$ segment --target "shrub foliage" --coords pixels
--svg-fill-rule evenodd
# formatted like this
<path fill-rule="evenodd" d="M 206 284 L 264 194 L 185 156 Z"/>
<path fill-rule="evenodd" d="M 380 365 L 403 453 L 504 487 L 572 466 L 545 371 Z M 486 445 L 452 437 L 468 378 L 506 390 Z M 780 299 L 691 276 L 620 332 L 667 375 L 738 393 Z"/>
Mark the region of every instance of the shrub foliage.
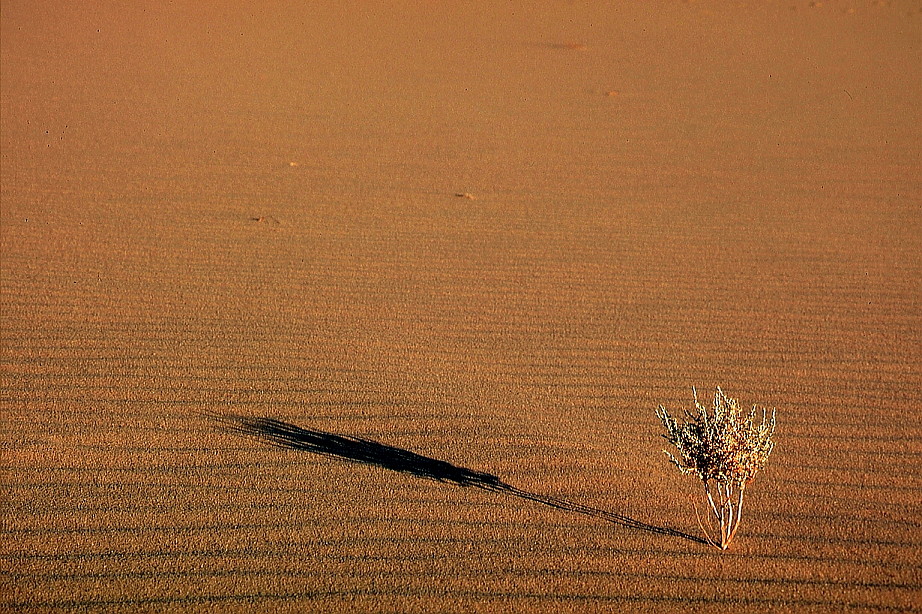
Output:
<path fill-rule="evenodd" d="M 711 517 L 720 539 L 713 539 L 702 524 L 706 537 L 714 545 L 726 550 L 735 535 L 739 526 L 745 489 L 757 472 L 763 468 L 774 447 L 775 413 L 761 409 L 761 421 L 757 421 L 758 407 L 754 406 L 747 412 L 743 411 L 736 400 L 729 397 L 718 387 L 715 394 L 711 412 L 699 402 L 694 388 L 694 410 L 685 410 L 685 418 L 681 423 L 662 406 L 656 411 L 667 432 L 662 436 L 675 447 L 677 454 L 664 450 L 671 461 L 683 474 L 697 475 L 703 482 Z"/>

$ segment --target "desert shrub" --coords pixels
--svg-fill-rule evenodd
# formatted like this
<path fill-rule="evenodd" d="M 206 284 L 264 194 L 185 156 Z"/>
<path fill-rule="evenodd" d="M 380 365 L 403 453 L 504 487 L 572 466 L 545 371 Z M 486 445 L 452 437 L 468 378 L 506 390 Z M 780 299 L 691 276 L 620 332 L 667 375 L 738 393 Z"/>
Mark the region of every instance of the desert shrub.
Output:
<path fill-rule="evenodd" d="M 735 399 L 730 398 L 718 387 L 715 394 L 711 413 L 699 402 L 694 388 L 694 410 L 685 410 L 685 419 L 681 424 L 661 405 L 657 412 L 667 432 L 662 436 L 675 447 L 677 454 L 664 450 L 671 461 L 682 473 L 695 475 L 702 480 L 710 513 L 706 515 L 712 520 L 720 539 L 712 539 L 705 526 L 701 525 L 709 542 L 722 549 L 726 549 L 737 532 L 741 516 L 745 489 L 757 472 L 763 468 L 774 447 L 775 413 L 761 409 L 761 421 L 757 423 L 757 406 L 753 406 L 750 411 L 744 413 Z"/>

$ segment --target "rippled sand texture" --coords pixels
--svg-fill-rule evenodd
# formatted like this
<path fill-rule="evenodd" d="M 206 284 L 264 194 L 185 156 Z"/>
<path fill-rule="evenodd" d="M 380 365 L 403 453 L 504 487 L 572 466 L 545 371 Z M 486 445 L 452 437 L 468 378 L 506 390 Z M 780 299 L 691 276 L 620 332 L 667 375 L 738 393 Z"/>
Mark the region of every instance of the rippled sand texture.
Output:
<path fill-rule="evenodd" d="M 447 612 L 901 610 L 920 604 L 922 545 L 922 197 L 922 13 L 918 2 L 506 3 L 223 2 L 75 3 L 6 1 L 2 11 L 2 524 L 0 586 L 2 609 L 239 610 Z M 702 493 L 663 457 L 656 405 L 677 410 L 719 385 L 743 403 L 778 407 L 777 450 L 751 489 L 740 534 L 726 554 L 701 544 L 692 504 Z"/>

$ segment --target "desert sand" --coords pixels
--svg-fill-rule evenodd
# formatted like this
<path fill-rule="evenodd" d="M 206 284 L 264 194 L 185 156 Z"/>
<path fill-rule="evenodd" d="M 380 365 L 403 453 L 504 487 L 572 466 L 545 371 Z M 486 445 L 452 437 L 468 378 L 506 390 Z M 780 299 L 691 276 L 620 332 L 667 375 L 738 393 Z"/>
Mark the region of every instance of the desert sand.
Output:
<path fill-rule="evenodd" d="M 10 611 L 625 612 L 906 611 L 922 604 L 922 7 L 917 1 L 649 2 L 66 2 L 4 0 L 2 7 L 2 332 L 0 609 Z M 668 465 L 655 408 L 680 410 L 719 386 L 742 403 L 777 408 L 777 448 L 749 490 L 740 534 L 726 553 L 702 543 L 692 501 L 702 504 L 700 484 Z M 267 418 L 321 442 L 301 448 L 219 417 Z"/>

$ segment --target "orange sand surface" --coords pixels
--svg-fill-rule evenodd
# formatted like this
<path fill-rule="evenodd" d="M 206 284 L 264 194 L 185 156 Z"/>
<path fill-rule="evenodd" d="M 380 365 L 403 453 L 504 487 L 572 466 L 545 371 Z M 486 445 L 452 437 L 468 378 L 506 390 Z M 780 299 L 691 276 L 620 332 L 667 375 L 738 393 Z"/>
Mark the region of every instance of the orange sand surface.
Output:
<path fill-rule="evenodd" d="M 0 607 L 4 610 L 478 612 L 815 612 L 912 610 L 922 603 L 922 9 L 919 1 L 599 2 L 74 2 L 2 1 L 2 412 Z M 689 407 L 693 385 L 706 398 L 717 384 L 742 402 L 778 408 L 777 449 L 749 491 L 741 531 L 727 553 L 702 544 L 691 501 L 703 502 L 699 484 L 668 466 L 655 407 Z M 285 437 L 252 428 L 255 417 L 271 418 Z"/>

